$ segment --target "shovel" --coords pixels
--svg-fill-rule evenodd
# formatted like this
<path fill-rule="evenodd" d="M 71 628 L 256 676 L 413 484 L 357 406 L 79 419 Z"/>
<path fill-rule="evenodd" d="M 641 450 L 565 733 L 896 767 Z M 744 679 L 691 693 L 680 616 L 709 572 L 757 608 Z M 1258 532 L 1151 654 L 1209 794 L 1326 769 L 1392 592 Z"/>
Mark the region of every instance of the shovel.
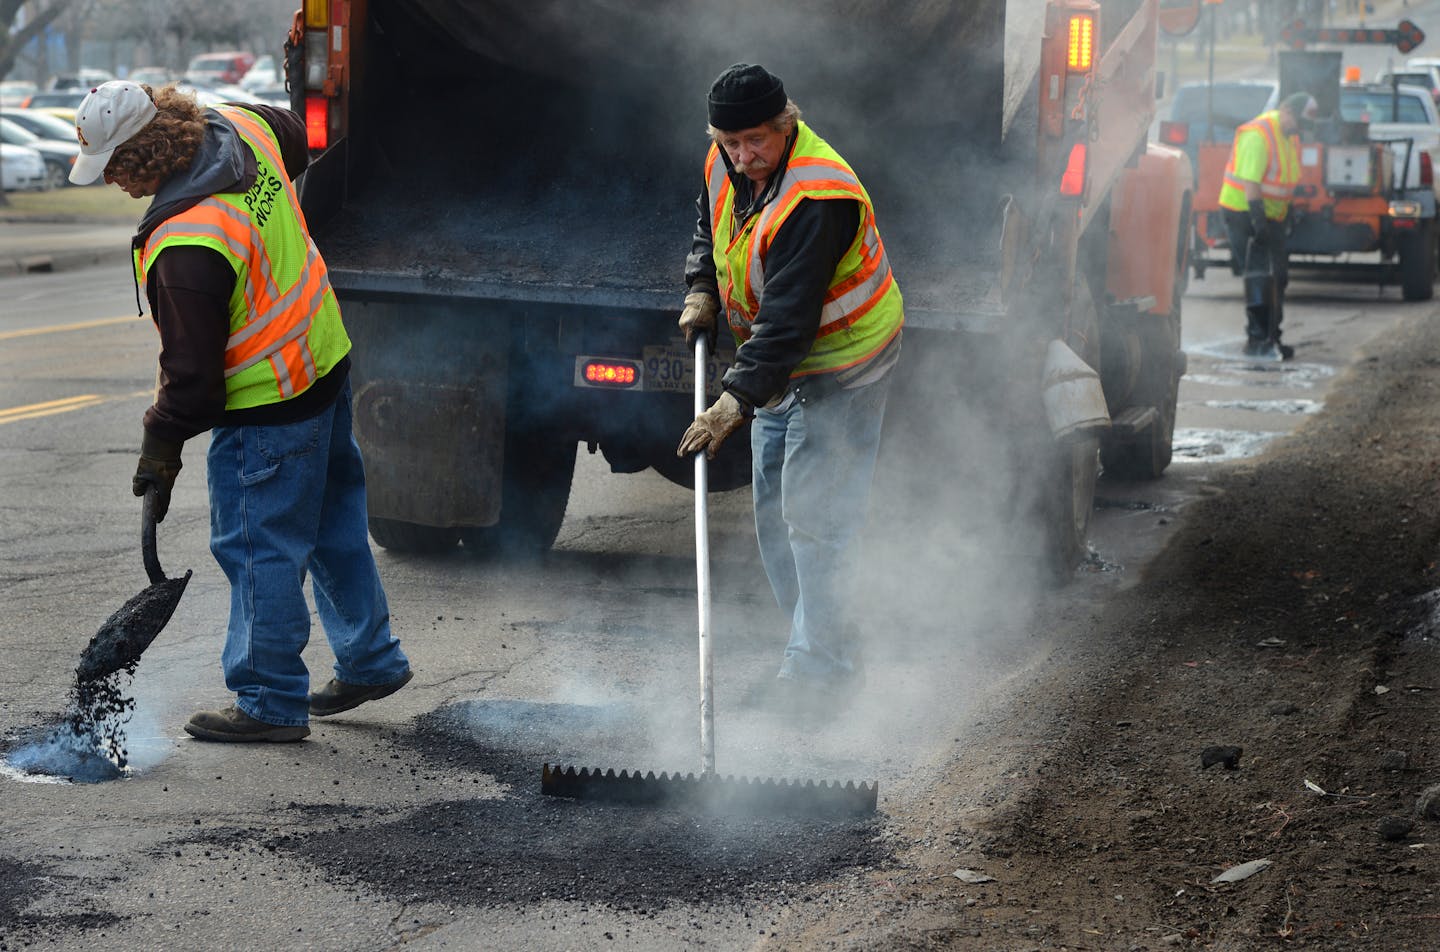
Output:
<path fill-rule="evenodd" d="M 810 815 L 859 815 L 876 811 L 879 783 L 795 782 L 728 777 L 722 778 L 715 771 L 710 568 L 708 540 L 708 476 L 706 451 L 696 452 L 694 464 L 700 701 L 700 775 L 633 772 L 543 765 L 541 794 L 630 804 L 691 807 L 708 812 L 783 813 Z M 706 340 L 702 333 L 695 343 L 695 416 L 705 412 Z"/>
<path fill-rule="evenodd" d="M 141 537 L 142 555 L 150 585 L 128 601 L 104 622 L 85 650 L 76 669 L 76 682 L 85 683 L 95 681 L 135 665 L 142 654 L 169 621 L 192 574 L 190 569 L 180 578 L 167 578 L 157 559 L 154 508 L 158 489 L 152 485 L 147 488 L 142 505 Z"/>

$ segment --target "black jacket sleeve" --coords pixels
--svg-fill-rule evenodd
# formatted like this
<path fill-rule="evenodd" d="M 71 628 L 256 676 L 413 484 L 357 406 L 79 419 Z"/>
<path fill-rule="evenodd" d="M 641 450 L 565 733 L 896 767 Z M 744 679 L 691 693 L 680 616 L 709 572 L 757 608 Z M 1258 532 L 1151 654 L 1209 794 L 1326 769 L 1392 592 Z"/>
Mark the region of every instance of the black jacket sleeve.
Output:
<path fill-rule="evenodd" d="M 147 279 L 147 296 L 161 339 L 158 391 L 155 404 L 144 413 L 144 429 L 160 438 L 179 443 L 222 423 L 226 406 L 225 353 L 229 335 L 229 300 L 237 277 L 228 260 L 216 250 L 197 246 L 177 246 L 164 249 L 156 258 Z"/>
<path fill-rule="evenodd" d="M 287 173 L 292 181 L 308 167 L 309 159 L 308 141 L 303 119 L 291 109 L 255 103 L 233 103 L 260 116 L 270 127 L 277 137 Z"/>
<path fill-rule="evenodd" d="M 713 256 L 713 242 L 710 218 L 710 205 L 707 186 L 702 188 L 696 203 L 698 217 L 692 243 L 692 250 L 686 260 L 685 273 L 685 282 L 689 291 L 703 291 L 719 299 Z"/>
<path fill-rule="evenodd" d="M 777 232 L 765 257 L 765 284 L 751 338 L 738 347 L 734 364 L 722 379 L 722 386 L 755 406 L 763 406 L 784 389 L 791 374 L 811 350 L 818 332 L 824 297 L 840 261 L 855 239 L 859 224 L 860 205 L 849 199 L 802 200 Z"/>

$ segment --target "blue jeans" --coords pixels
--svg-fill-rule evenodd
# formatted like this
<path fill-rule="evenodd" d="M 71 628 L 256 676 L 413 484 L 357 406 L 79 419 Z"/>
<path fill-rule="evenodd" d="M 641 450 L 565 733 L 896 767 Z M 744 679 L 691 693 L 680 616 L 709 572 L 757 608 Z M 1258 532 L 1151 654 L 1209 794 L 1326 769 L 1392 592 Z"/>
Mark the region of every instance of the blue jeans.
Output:
<path fill-rule="evenodd" d="M 888 375 L 872 385 L 794 400 L 782 413 L 758 408 L 752 427 L 753 489 L 757 537 L 762 561 L 780 609 L 792 616 L 790 635 L 779 677 L 818 681 L 841 679 L 855 670 L 858 659 L 857 630 L 843 597 L 849 586 L 850 546 L 864 523 L 879 444 L 889 380 Z"/>
<path fill-rule="evenodd" d="M 316 416 L 290 425 L 215 427 L 208 455 L 212 553 L 231 584 L 230 618 L 222 660 L 227 687 L 237 695 L 236 705 L 250 716 L 269 723 L 290 726 L 308 723 L 309 674 L 300 654 L 309 640 L 310 614 L 302 589 L 308 571 L 320 620 L 335 657 L 334 676 L 351 684 L 372 685 L 392 682 L 408 671 L 408 662 L 390 628 L 388 606 L 369 545 L 364 476 L 359 449 L 352 435 L 350 388 L 348 381 L 333 406 Z"/>

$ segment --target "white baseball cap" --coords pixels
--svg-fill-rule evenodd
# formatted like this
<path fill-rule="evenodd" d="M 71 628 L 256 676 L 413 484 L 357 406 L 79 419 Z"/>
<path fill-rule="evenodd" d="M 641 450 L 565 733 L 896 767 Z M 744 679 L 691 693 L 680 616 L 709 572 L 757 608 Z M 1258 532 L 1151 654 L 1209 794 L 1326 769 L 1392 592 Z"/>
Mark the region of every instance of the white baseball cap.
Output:
<path fill-rule="evenodd" d="M 140 132 L 157 113 L 156 106 L 140 85 L 127 81 L 110 81 L 92 89 L 77 108 L 75 122 L 81 152 L 69 174 L 70 182 L 79 185 L 92 183 L 101 176 L 115 149 Z"/>

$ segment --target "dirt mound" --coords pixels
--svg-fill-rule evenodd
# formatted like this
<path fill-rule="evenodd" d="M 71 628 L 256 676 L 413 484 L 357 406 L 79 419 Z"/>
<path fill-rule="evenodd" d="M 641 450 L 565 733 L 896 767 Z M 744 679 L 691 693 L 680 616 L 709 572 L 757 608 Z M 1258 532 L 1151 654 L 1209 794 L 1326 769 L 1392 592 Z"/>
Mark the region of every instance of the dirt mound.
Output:
<path fill-rule="evenodd" d="M 1434 731 L 1440 707 L 1440 351 L 1440 321 L 1416 321 L 1369 351 L 1342 382 L 1325 413 L 1262 460 L 1226 471 L 1214 480 L 1217 492 L 1189 508 L 1181 530 L 1139 583 L 1107 604 L 1087 636 L 1062 647 L 1030 694 L 1057 701 L 989 718 L 989 735 L 957 755 L 947 780 L 905 831 L 911 847 L 900 855 L 910 868 L 871 877 L 866 912 L 792 924 L 774 940 L 783 947 L 927 948 L 1252 949 L 1288 944 L 1327 949 L 1440 949 L 1440 824 L 1420 802 L 1440 778 Z M 1238 882 L 1212 882 L 1225 870 L 1261 859 Z M 826 942 L 848 927 L 850 943 Z"/>

